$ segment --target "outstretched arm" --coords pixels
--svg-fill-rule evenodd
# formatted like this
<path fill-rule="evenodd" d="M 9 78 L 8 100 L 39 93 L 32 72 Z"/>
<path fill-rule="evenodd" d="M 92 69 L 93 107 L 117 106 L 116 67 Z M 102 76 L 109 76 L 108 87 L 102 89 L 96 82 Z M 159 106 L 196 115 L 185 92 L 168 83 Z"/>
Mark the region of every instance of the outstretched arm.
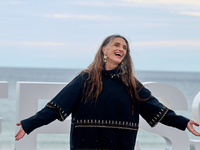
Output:
<path fill-rule="evenodd" d="M 23 120 L 15 125 L 20 126 L 21 126 L 18 132 L 15 136 L 15 140 L 17 140 L 17 141 L 24 137 L 25 134 L 29 134 L 31 132 L 35 129 L 44 125 L 46 125 L 53 121 L 59 117 L 59 113 L 58 110 L 47 107 L 44 107 L 43 109 L 38 112 L 33 116 L 27 119 Z"/>
<path fill-rule="evenodd" d="M 187 128 L 190 132 L 196 136 L 200 136 L 200 133 L 195 130 L 193 126 L 193 125 L 198 126 L 199 126 L 199 124 L 192 120 L 190 120 L 187 125 Z"/>

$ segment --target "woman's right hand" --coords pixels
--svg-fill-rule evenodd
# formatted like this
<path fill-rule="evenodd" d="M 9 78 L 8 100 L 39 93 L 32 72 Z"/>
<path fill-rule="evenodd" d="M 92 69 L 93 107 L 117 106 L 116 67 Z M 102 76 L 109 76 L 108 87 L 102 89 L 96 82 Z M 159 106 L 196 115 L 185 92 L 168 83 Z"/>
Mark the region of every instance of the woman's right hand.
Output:
<path fill-rule="evenodd" d="M 17 141 L 24 137 L 25 133 L 26 134 L 21 125 L 21 122 L 20 122 L 15 125 L 20 126 L 21 126 L 19 131 L 18 132 L 15 136 L 15 140 Z"/>

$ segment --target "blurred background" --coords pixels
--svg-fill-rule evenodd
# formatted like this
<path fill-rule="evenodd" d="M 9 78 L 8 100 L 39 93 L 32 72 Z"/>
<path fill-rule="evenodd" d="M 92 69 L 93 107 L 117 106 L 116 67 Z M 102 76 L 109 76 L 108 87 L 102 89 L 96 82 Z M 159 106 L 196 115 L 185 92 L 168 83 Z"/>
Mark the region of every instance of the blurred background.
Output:
<path fill-rule="evenodd" d="M 57 1 L 53 0 L 38 0 L 34 1 L 18 0 L 0 0 L 0 67 L 55 68 L 85 68 L 91 63 L 98 48 L 105 37 L 112 34 L 120 34 L 124 36 L 129 40 L 131 47 L 132 55 L 136 70 L 181 71 L 189 71 L 200 72 L 200 58 L 200 0 L 72 0 L 61 0 Z"/>
<path fill-rule="evenodd" d="M 176 87 L 185 95 L 188 105 L 188 111 L 178 111 L 178 113 L 192 119 L 192 103 L 195 96 L 200 90 L 200 0 L 72 0 L 37 0 L 33 1 L 21 0 L 0 0 L 0 81 L 8 81 L 9 85 L 9 95 L 8 99 L 0 99 L 0 116 L 2 119 L 2 133 L 0 133 L 0 147 L 14 149 L 14 141 L 16 117 L 16 85 L 17 81 L 39 82 L 69 82 L 77 73 L 86 68 L 92 62 L 97 51 L 102 41 L 108 36 L 112 34 L 119 34 L 127 38 L 130 43 L 131 54 L 135 67 L 136 75 L 141 82 L 149 82 L 149 81 L 166 83 Z M 54 136 L 38 135 L 38 148 L 45 148 L 49 146 L 52 148 L 63 148 L 69 147 L 68 142 L 68 136 L 58 135 Z M 166 144 L 163 138 L 155 134 L 139 131 L 138 138 L 142 147 L 147 148 L 163 148 Z M 189 133 L 190 139 L 198 139 Z M 40 108 L 46 104 L 40 104 Z"/>

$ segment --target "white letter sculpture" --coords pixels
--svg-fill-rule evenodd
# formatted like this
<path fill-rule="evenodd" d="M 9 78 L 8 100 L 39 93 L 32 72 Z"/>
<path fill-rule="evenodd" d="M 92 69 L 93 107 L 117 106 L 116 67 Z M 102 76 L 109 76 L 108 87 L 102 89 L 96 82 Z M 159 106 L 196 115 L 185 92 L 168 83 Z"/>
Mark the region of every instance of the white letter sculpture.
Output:
<path fill-rule="evenodd" d="M 24 119 L 33 115 L 38 111 L 38 99 L 51 99 L 67 84 L 63 83 L 37 83 L 17 82 L 17 90 L 18 98 L 17 105 L 18 103 L 17 110 L 17 121 Z M 166 141 L 167 145 L 166 150 L 189 150 L 189 139 L 186 131 L 181 131 L 177 129 L 163 125 L 159 123 L 156 127 L 152 128 L 148 125 L 144 119 L 140 118 L 140 128 L 150 132 L 155 133 L 163 137 Z M 156 97 L 161 100 L 168 108 L 175 110 L 187 110 L 187 102 L 185 96 L 176 88 L 167 84 L 159 83 L 148 82 L 143 85 L 148 88 L 152 93 Z M 47 126 L 43 127 L 37 129 L 24 139 L 17 142 L 16 145 L 17 150 L 37 150 L 37 134 L 43 134 L 41 133 L 50 134 L 70 134 L 70 128 L 71 122 L 69 118 L 64 121 L 64 123 L 60 123 L 59 121 L 55 121 Z M 196 118 L 194 118 L 198 121 L 200 115 L 199 110 L 199 102 L 194 102 L 196 107 L 193 113 Z M 139 142 L 137 140 L 135 150 L 141 150 L 139 146 Z M 199 99 L 200 95 L 199 92 L 195 99 Z M 16 131 L 17 132 L 19 128 L 17 126 Z M 197 150 L 196 148 L 192 150 Z M 1 92 L 0 95 L 1 97 Z M 196 145 L 197 146 L 198 142 Z"/>
<path fill-rule="evenodd" d="M 17 119 L 18 123 L 21 120 L 25 119 L 35 114 L 38 110 L 38 100 L 41 99 L 51 99 L 67 84 L 65 83 L 35 83 L 37 82 L 32 83 L 22 82 L 18 82 L 17 85 L 17 91 L 18 97 L 17 102 L 18 106 L 17 107 L 17 115 L 18 113 Z M 22 140 L 17 141 L 15 144 L 15 148 L 17 148 L 17 150 L 36 150 L 37 148 L 37 134 L 69 134 L 70 132 L 71 119 L 67 119 L 62 123 L 56 120 L 47 126 L 43 127 L 37 129 L 25 138 Z M 17 126 L 16 131 L 16 133 L 19 129 Z"/>
<path fill-rule="evenodd" d="M 196 122 L 200 123 L 200 91 L 195 97 L 193 101 L 192 108 L 192 110 L 193 116 Z M 191 150 L 200 150 L 200 140 L 190 140 L 190 146 Z"/>
<path fill-rule="evenodd" d="M 0 84 L 0 98 L 8 98 L 8 82 L 5 82 L 1 81 Z M 2 120 L 0 117 L 0 132 L 1 134 L 1 130 L 2 126 L 1 128 L 2 124 Z"/>

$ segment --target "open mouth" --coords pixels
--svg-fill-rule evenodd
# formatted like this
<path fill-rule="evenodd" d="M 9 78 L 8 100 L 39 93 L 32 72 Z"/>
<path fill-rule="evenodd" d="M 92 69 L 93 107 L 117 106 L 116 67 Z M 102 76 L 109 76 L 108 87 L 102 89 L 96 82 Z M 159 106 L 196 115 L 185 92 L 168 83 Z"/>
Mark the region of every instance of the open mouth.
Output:
<path fill-rule="evenodd" d="M 120 53 L 115 53 L 115 56 L 122 57 L 122 54 Z"/>

